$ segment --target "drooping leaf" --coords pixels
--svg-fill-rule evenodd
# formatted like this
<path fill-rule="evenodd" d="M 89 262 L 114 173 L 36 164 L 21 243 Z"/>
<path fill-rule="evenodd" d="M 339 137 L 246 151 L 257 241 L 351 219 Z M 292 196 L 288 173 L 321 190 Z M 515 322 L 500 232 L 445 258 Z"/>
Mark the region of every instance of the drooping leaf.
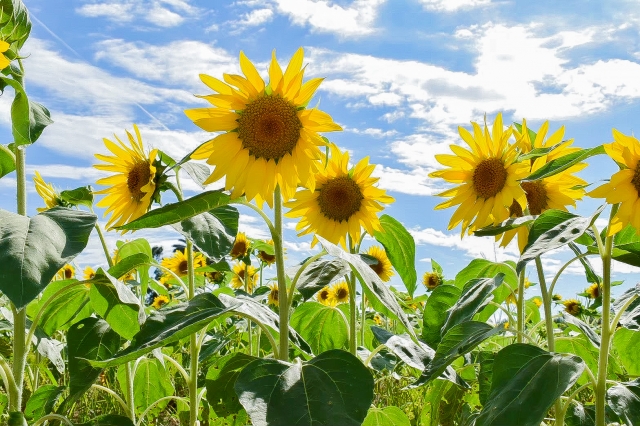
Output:
<path fill-rule="evenodd" d="M 215 262 L 219 261 L 230 252 L 233 246 L 238 229 L 239 212 L 235 207 L 227 205 L 210 210 L 212 211 L 199 214 L 172 225 L 173 228 L 192 241 L 198 249 L 204 253 Z"/>
<path fill-rule="evenodd" d="M 622 310 L 627 303 L 630 302 L 628 306 L 620 316 L 619 325 L 630 330 L 640 331 L 640 284 L 636 284 L 635 286 L 625 291 L 613 304 L 614 309 L 617 311 Z"/>
<path fill-rule="evenodd" d="M 410 296 L 413 297 L 415 291 L 417 287 L 417 278 L 415 264 L 415 242 L 412 236 L 399 221 L 388 215 L 385 214 L 380 217 L 380 224 L 382 227 L 382 231 L 376 231 L 374 235 L 375 239 L 383 245 L 391 263 L 401 278 Z"/>
<path fill-rule="evenodd" d="M 15 160 L 15 156 L 13 152 L 5 146 L 0 144 L 0 178 L 14 171 L 16 167 Z"/>
<path fill-rule="evenodd" d="M 617 353 L 619 359 L 629 375 L 634 376 L 640 376 L 640 353 L 637 348 L 640 348 L 640 331 L 635 331 L 625 328 L 621 328 L 617 330 L 616 329 L 613 340 L 613 347 Z"/>
<path fill-rule="evenodd" d="M 31 218 L 0 210 L 0 282 L 0 290 L 20 309 L 36 298 L 61 268 L 70 261 L 86 247 L 90 234 L 97 219 L 95 215 L 77 210 L 57 207 L 41 213 Z"/>
<path fill-rule="evenodd" d="M 16 92 L 11 108 L 12 124 L 12 132 L 16 146 L 26 145 L 34 143 L 39 138 L 46 127 L 54 122 L 50 119 L 50 113 L 46 107 L 39 103 L 29 99 L 24 91 L 22 90 Z"/>
<path fill-rule="evenodd" d="M 173 395 L 175 390 L 169 375 L 166 370 L 164 365 L 157 359 L 153 358 L 142 358 L 137 363 L 133 384 L 135 407 L 137 414 L 140 415 L 154 402 L 164 397 Z M 164 410 L 169 401 L 166 400 L 155 405 L 147 414 L 151 418 L 157 418 L 160 413 Z"/>
<path fill-rule="evenodd" d="M 349 273 L 350 269 L 348 264 L 344 261 L 340 259 L 334 259 L 330 260 L 322 259 L 318 259 L 307 266 L 307 268 L 301 273 L 297 282 L 296 287 L 306 301 L 309 299 L 318 291 L 338 278 L 344 276 Z"/>
<path fill-rule="evenodd" d="M 316 302 L 307 302 L 298 306 L 291 316 L 290 322 L 291 326 L 299 332 L 304 339 L 310 343 L 313 353 L 318 354 L 333 349 L 346 349 L 348 344 L 349 338 L 348 326 L 345 320 L 344 314 L 336 307 L 326 306 Z"/>
<path fill-rule="evenodd" d="M 370 408 L 364 421 L 361 426 L 411 426 L 410 420 L 404 412 L 400 408 L 393 406 L 388 406 L 383 408 Z"/>
<path fill-rule="evenodd" d="M 307 362 L 296 361 L 292 364 L 270 359 L 261 359 L 254 361 L 245 367 L 238 377 L 235 386 L 240 401 L 247 411 L 254 426 L 300 426 L 327 425 L 360 426 L 364 420 L 373 398 L 373 378 L 371 374 L 357 358 L 347 352 L 339 350 L 332 350 L 323 353 Z"/>
<path fill-rule="evenodd" d="M 205 381 L 207 392 L 206 397 L 214 413 L 219 417 L 227 417 L 242 410 L 242 407 L 235 392 L 234 387 L 237 378 L 243 369 L 257 358 L 238 352 L 218 358 L 209 368 Z"/>
<path fill-rule="evenodd" d="M 186 171 L 193 181 L 197 184 L 203 189 L 207 186 L 203 183 L 207 180 L 211 173 L 209 168 L 205 164 L 189 162 L 184 164 L 180 167 L 185 171 Z"/>
<path fill-rule="evenodd" d="M 583 161 L 592 156 L 603 154 L 605 154 L 604 147 L 601 145 L 593 148 L 580 150 L 553 160 L 547 163 L 523 180 L 528 181 L 537 180 L 552 176 L 561 172 Z"/>
<path fill-rule="evenodd" d="M 474 235 L 479 237 L 484 236 L 493 236 L 500 235 L 510 230 L 516 229 L 522 226 L 527 225 L 535 220 L 535 216 L 523 216 L 521 217 L 508 219 L 500 224 L 488 226 L 474 231 Z"/>
<path fill-rule="evenodd" d="M 65 202 L 72 206 L 76 206 L 83 205 L 89 208 L 93 208 L 93 192 L 91 186 L 84 186 L 86 187 L 81 187 L 71 190 L 64 190 L 60 192 L 60 199 Z"/>
<path fill-rule="evenodd" d="M 600 337 L 590 326 L 573 315 L 569 315 L 563 312 L 562 317 L 563 321 L 573 326 L 585 336 L 588 340 L 595 348 L 599 348 L 601 341 Z"/>
<path fill-rule="evenodd" d="M 633 381 L 619 383 L 611 387 L 607 391 L 607 401 L 612 410 L 619 416 L 621 420 L 627 424 L 632 426 L 640 424 L 640 378 Z"/>
<path fill-rule="evenodd" d="M 441 331 L 446 321 L 448 315 L 448 311 L 458 300 L 462 292 L 458 287 L 444 284 L 436 287 L 427 301 L 424 309 L 423 318 L 422 338 L 426 341 L 429 346 L 436 348 L 440 342 L 442 336 Z"/>
<path fill-rule="evenodd" d="M 603 281 L 601 279 L 594 270 L 590 262 L 587 257 L 581 257 L 579 260 L 583 266 L 585 273 L 586 278 L 588 283 L 599 283 Z M 582 254 L 582 253 L 575 243 L 569 243 L 570 249 L 578 256 Z"/>
<path fill-rule="evenodd" d="M 36 420 L 45 415 L 53 411 L 54 406 L 66 388 L 64 386 L 44 385 L 36 389 L 27 402 L 25 410 L 25 417 L 30 420 Z"/>
<path fill-rule="evenodd" d="M 146 265 L 153 261 L 147 254 L 143 253 L 136 253 L 138 254 L 133 254 L 119 260 L 116 264 L 109 268 L 108 273 L 118 280 L 125 276 L 131 271 L 139 267 L 149 267 Z"/>

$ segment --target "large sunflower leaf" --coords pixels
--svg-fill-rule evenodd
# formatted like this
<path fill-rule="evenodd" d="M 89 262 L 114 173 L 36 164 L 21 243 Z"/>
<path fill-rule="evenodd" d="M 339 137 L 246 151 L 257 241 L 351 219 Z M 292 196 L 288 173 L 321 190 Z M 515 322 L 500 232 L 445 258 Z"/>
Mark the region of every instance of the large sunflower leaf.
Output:
<path fill-rule="evenodd" d="M 524 217 L 511 218 L 497 225 L 493 225 L 482 228 L 474 231 L 474 236 L 493 236 L 500 235 L 510 230 L 516 229 L 522 226 L 527 225 L 535 220 L 535 216 L 522 216 Z"/>
<path fill-rule="evenodd" d="M 587 324 L 576 317 L 572 315 L 568 315 L 563 312 L 562 315 L 562 319 L 565 323 L 569 324 L 574 327 L 583 334 L 594 347 L 598 349 L 601 343 L 601 339 L 599 335 Z"/>
<path fill-rule="evenodd" d="M 54 406 L 66 388 L 65 386 L 45 385 L 35 390 L 27 402 L 24 415 L 28 420 L 35 420 L 53 411 Z"/>
<path fill-rule="evenodd" d="M 619 325 L 625 328 L 636 331 L 640 330 L 640 283 L 627 290 L 614 302 L 613 306 L 616 311 L 621 310 L 630 299 L 635 298 L 622 314 L 620 315 Z"/>
<path fill-rule="evenodd" d="M 590 157 L 606 153 L 603 146 L 601 145 L 596 147 L 588 149 L 583 149 L 575 152 L 555 159 L 547 163 L 524 179 L 524 181 L 531 181 L 546 178 L 557 174 L 585 160 Z"/>
<path fill-rule="evenodd" d="M 0 178 L 14 171 L 16 167 L 15 160 L 15 155 L 10 149 L 5 146 L 0 144 Z"/>
<path fill-rule="evenodd" d="M 57 207 L 41 213 L 31 218 L 0 210 L 0 278 L 0 290 L 20 309 L 36 298 L 49 283 L 62 266 L 70 261 L 86 247 L 91 232 L 97 219 L 95 215 L 77 210 Z"/>
<path fill-rule="evenodd" d="M 388 406 L 383 408 L 370 408 L 364 421 L 361 426 L 411 426 L 410 420 L 404 412 L 399 408 L 395 406 Z"/>
<path fill-rule="evenodd" d="M 478 362 L 480 365 L 480 369 L 478 375 L 478 394 L 479 400 L 482 405 L 485 405 L 490 393 L 493 371 L 493 364 L 495 360 L 495 353 L 487 351 L 480 351 L 478 355 Z"/>
<path fill-rule="evenodd" d="M 136 364 L 135 375 L 133 380 L 135 408 L 138 415 L 141 415 L 151 404 L 160 399 L 174 394 L 175 390 L 165 366 L 157 358 L 141 358 Z M 169 401 L 165 400 L 155 405 L 147 414 L 152 418 L 157 418 L 160 413 L 165 409 Z M 118 372 L 120 377 L 118 378 L 120 383 L 126 383 L 125 372 L 126 367 L 121 366 Z"/>
<path fill-rule="evenodd" d="M 640 376 L 640 353 L 638 349 L 640 346 L 640 331 L 635 331 L 625 328 L 621 328 L 617 330 L 616 329 L 613 341 L 613 346 L 620 362 L 630 376 Z"/>
<path fill-rule="evenodd" d="M 38 324 L 47 335 L 52 335 L 57 331 L 63 331 L 69 328 L 72 324 L 92 315 L 92 311 L 89 305 L 89 288 L 85 285 L 76 285 L 66 290 L 53 300 L 49 301 L 56 293 L 77 280 L 61 280 L 50 283 L 43 293 L 39 301 L 34 301 L 27 306 L 27 313 L 30 318 L 34 318 L 44 304 L 48 302 L 47 306 L 43 312 Z"/>
<path fill-rule="evenodd" d="M 493 372 L 490 395 L 476 421 L 478 425 L 516 424 L 522 426 L 539 426 L 553 403 L 578 380 L 584 369 L 585 365 L 579 357 L 573 355 L 551 353 L 534 346 L 525 344 L 512 344 L 501 350 L 496 356 L 493 366 Z"/>
<path fill-rule="evenodd" d="M 459 299 L 462 292 L 458 287 L 445 284 L 435 288 L 426 302 L 423 314 L 423 319 L 422 338 L 432 347 L 436 348 L 442 339 L 442 335 L 441 331 L 447 319 L 449 309 L 456 304 Z"/>
<path fill-rule="evenodd" d="M 18 49 L 22 46 L 29 36 L 31 28 L 31 22 L 27 9 L 21 0 L 0 0 L 0 38 L 10 44 L 16 43 Z"/>
<path fill-rule="evenodd" d="M 629 425 L 640 425 L 640 377 L 634 381 L 619 383 L 607 390 L 607 401 L 612 410 L 619 416 L 622 421 Z"/>
<path fill-rule="evenodd" d="M 310 343 L 313 353 L 318 354 L 333 349 L 346 349 L 349 338 L 349 333 L 344 314 L 336 307 L 326 306 L 316 302 L 308 302 L 302 304 L 296 308 L 291 317 L 290 322 L 291 326 L 295 329 Z"/>
<path fill-rule="evenodd" d="M 297 361 L 292 364 L 272 359 L 261 359 L 254 361 L 245 367 L 237 378 L 235 389 L 241 403 L 246 408 L 254 426 L 304 426 L 327 425 L 358 426 L 362 424 L 373 399 L 374 380 L 370 372 L 359 359 L 345 351 L 333 350 L 322 353 L 308 362 Z"/>
<path fill-rule="evenodd" d="M 209 368 L 207 372 L 205 384 L 207 391 L 206 398 L 215 414 L 219 417 L 226 417 L 242 410 L 242 407 L 235 392 L 234 387 L 237 378 L 245 366 L 258 358 L 237 352 L 216 359 Z"/>
<path fill-rule="evenodd" d="M 349 265 L 344 260 L 338 259 L 327 260 L 325 259 L 318 259 L 311 263 L 307 267 L 300 275 L 297 282 L 296 287 L 306 301 L 309 299 L 317 292 L 338 278 L 343 276 L 349 273 L 350 269 Z"/>
<path fill-rule="evenodd" d="M 399 221 L 388 215 L 385 214 L 380 217 L 380 223 L 382 227 L 382 231 L 376 231 L 374 234 L 375 239 L 383 245 L 391 263 L 400 276 L 408 292 L 412 298 L 417 287 L 417 278 L 415 264 L 415 242 L 412 236 Z"/>

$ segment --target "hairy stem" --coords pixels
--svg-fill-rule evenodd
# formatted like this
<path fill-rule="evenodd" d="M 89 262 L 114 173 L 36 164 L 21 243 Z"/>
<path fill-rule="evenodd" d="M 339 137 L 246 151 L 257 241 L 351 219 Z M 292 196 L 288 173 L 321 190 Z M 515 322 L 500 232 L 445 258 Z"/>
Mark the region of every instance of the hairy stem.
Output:
<path fill-rule="evenodd" d="M 275 223 L 272 229 L 272 237 L 276 259 L 279 305 L 279 351 L 278 355 L 281 360 L 288 361 L 289 353 L 289 305 L 284 265 L 283 237 L 282 224 L 282 196 L 280 187 L 277 184 L 274 193 L 274 217 Z"/>

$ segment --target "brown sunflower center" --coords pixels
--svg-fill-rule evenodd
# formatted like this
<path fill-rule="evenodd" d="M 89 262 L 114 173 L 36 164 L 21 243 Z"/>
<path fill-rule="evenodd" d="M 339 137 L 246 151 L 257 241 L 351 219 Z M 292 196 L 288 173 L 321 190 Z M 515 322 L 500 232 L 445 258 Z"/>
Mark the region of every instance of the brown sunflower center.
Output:
<path fill-rule="evenodd" d="M 270 291 L 270 297 L 274 302 L 278 302 L 279 299 L 278 298 L 279 296 L 278 289 L 274 289 Z"/>
<path fill-rule="evenodd" d="M 523 215 L 523 211 L 521 206 L 515 199 L 509 209 L 509 213 L 510 217 L 522 217 Z"/>
<path fill-rule="evenodd" d="M 73 278 L 73 270 L 70 268 L 65 268 L 64 273 L 65 279 L 69 279 Z"/>
<path fill-rule="evenodd" d="M 319 299 L 325 301 L 323 300 L 327 300 L 329 296 L 329 291 L 324 289 L 320 291 L 319 295 Z"/>
<path fill-rule="evenodd" d="M 237 131 L 244 148 L 249 150 L 250 155 L 259 158 L 272 159 L 276 161 L 292 151 L 300 137 L 300 132 L 303 126 L 297 115 L 297 108 L 290 102 L 279 96 L 262 96 L 252 101 L 248 104 L 238 120 L 239 125 Z"/>
<path fill-rule="evenodd" d="M 548 198 L 546 189 L 543 182 L 539 181 L 532 181 L 530 182 L 523 182 L 521 185 L 526 194 L 527 202 L 530 214 L 534 215 L 538 215 L 548 208 Z"/>
<path fill-rule="evenodd" d="M 347 220 L 353 215 L 360 210 L 364 197 L 360 188 L 349 176 L 339 176 L 328 181 L 319 189 L 320 193 L 317 199 L 322 214 L 329 219 L 340 222 Z"/>
<path fill-rule="evenodd" d="M 181 276 L 182 275 L 186 275 L 188 272 L 188 264 L 187 260 L 182 260 L 178 265 L 178 270 Z"/>
<path fill-rule="evenodd" d="M 369 265 L 374 272 L 379 276 L 384 272 L 384 266 L 381 260 L 380 259 L 376 259 L 377 262 L 378 263 Z"/>
<path fill-rule="evenodd" d="M 507 178 L 507 172 L 502 161 L 497 158 L 488 158 L 479 163 L 476 167 L 473 174 L 473 184 L 476 194 L 480 197 L 487 199 L 493 197 L 497 194 L 504 188 Z"/>
<path fill-rule="evenodd" d="M 640 196 L 640 162 L 638 162 L 638 163 L 635 170 L 634 175 L 631 182 L 634 186 L 639 196 Z"/>
<path fill-rule="evenodd" d="M 127 177 L 127 186 L 131 197 L 137 201 L 140 201 L 144 197 L 145 193 L 141 191 L 142 187 L 149 183 L 151 177 L 151 173 L 149 165 L 147 162 L 137 162 L 129 171 Z"/>
<path fill-rule="evenodd" d="M 336 298 L 339 300 L 343 300 L 347 298 L 348 296 L 348 291 L 346 288 L 342 287 L 341 287 L 336 290 Z"/>
<path fill-rule="evenodd" d="M 243 257 L 246 255 L 247 251 L 247 242 L 245 241 L 237 241 L 234 245 L 231 251 L 230 256 L 233 258 L 238 258 Z"/>

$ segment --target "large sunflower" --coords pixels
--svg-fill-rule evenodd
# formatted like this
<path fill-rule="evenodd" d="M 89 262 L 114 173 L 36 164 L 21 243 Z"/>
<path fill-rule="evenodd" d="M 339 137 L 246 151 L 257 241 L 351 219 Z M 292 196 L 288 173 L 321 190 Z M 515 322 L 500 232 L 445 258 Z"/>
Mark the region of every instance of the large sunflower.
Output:
<path fill-rule="evenodd" d="M 605 198 L 608 204 L 620 204 L 619 208 L 609 225 L 608 236 L 616 234 L 628 225 L 632 225 L 636 229 L 636 233 L 640 234 L 640 188 L 640 141 L 635 137 L 625 135 L 613 128 L 614 143 L 604 144 L 604 148 L 607 154 L 623 168 L 614 174 L 608 182 L 588 193 L 589 197 L 600 198 Z"/>
<path fill-rule="evenodd" d="M 330 286 L 326 286 L 321 289 L 321 290 L 317 292 L 316 297 L 317 301 L 326 306 L 335 306 L 333 294 L 333 290 Z"/>
<path fill-rule="evenodd" d="M 579 163 L 553 176 L 537 180 L 521 182 L 521 187 L 525 190 L 528 212 L 533 215 L 538 215 L 547 210 L 556 209 L 567 211 L 567 206 L 576 207 L 576 200 L 580 200 L 585 193 L 584 188 L 587 184 L 585 180 L 573 175 L 586 167 L 587 163 Z M 564 125 L 545 140 L 548 131 L 549 121 L 544 122 L 538 131 L 534 140 L 532 141 L 527 127 L 526 120 L 522 122 L 522 132 L 514 131 L 519 149 L 523 154 L 538 148 L 548 148 L 559 145 L 547 154 L 525 162 L 528 167 L 528 174 L 533 173 L 549 162 L 579 150 L 580 148 L 572 147 L 573 139 L 563 141 L 564 131 Z M 528 226 L 523 226 L 506 232 L 502 236 L 501 246 L 506 247 L 517 234 L 520 252 L 523 252 L 528 240 Z M 521 205 L 514 200 L 509 211 L 511 217 L 521 217 L 524 213 Z M 501 239 L 500 235 L 496 239 Z"/>
<path fill-rule="evenodd" d="M 134 123 L 135 139 L 131 133 L 126 131 L 130 146 L 125 145 L 118 137 L 114 135 L 119 145 L 106 138 L 103 139 L 106 147 L 115 155 L 111 156 L 96 154 L 96 158 L 107 163 L 94 165 L 97 169 L 117 173 L 109 177 L 100 179 L 96 182 L 101 185 L 112 185 L 108 188 L 94 193 L 107 195 L 96 204 L 100 207 L 106 207 L 105 216 L 112 213 L 107 225 L 108 230 L 138 218 L 148 211 L 152 201 L 152 197 L 156 188 L 156 168 L 154 164 L 158 151 L 157 149 L 152 150 L 149 155 L 145 154 L 140 133 L 138 128 Z"/>
<path fill-rule="evenodd" d="M 315 108 L 309 109 L 305 108 L 323 79 L 315 78 L 303 83 L 303 51 L 301 47 L 294 55 L 284 73 L 276 59 L 274 50 L 269 68 L 269 85 L 266 84 L 250 60 L 241 51 L 240 56 L 240 68 L 245 76 L 224 74 L 224 82 L 204 74 L 200 75 L 203 82 L 218 94 L 201 96 L 212 104 L 213 108 L 188 109 L 184 112 L 197 125 L 208 132 L 224 132 L 199 147 L 191 157 L 195 159 L 207 159 L 208 164 L 213 165 L 215 170 L 204 183 L 211 183 L 226 176 L 225 188 L 232 191 L 232 198 L 245 194 L 248 201 L 256 198 L 260 206 L 264 199 L 272 207 L 274 188 L 279 184 L 285 201 L 293 196 L 299 183 L 314 190 L 314 174 L 320 168 L 321 146 L 326 144 L 317 133 L 342 130 L 329 115 Z"/>
<path fill-rule="evenodd" d="M 394 274 L 393 268 L 384 248 L 377 246 L 371 246 L 366 253 L 367 255 L 371 256 L 377 260 L 377 264 L 370 266 L 376 273 L 383 282 L 388 282 Z"/>
<path fill-rule="evenodd" d="M 349 287 L 346 281 L 341 281 L 331 286 L 331 296 L 333 300 L 333 305 L 349 302 Z"/>
<path fill-rule="evenodd" d="M 188 271 L 188 259 L 186 255 L 186 248 L 185 251 L 177 250 L 174 253 L 173 257 L 163 258 L 161 264 L 161 265 L 165 267 L 181 277 L 187 275 Z M 193 261 L 194 269 L 206 266 L 206 259 L 202 253 L 198 252 L 193 252 Z"/>
<path fill-rule="evenodd" d="M 383 209 L 382 203 L 391 203 L 395 200 L 386 194 L 386 192 L 375 185 L 379 179 L 370 176 L 376 166 L 368 163 L 368 157 L 363 159 L 351 169 L 348 168 L 349 158 L 348 152 L 341 153 L 337 146 L 331 145 L 331 157 L 325 169 L 316 175 L 316 188 L 299 190 L 296 194 L 296 199 L 284 205 L 292 210 L 285 215 L 292 218 L 301 217 L 296 227 L 300 235 L 312 233 L 319 235 L 336 244 L 341 243 L 345 248 L 347 233 L 356 242 L 360 240 L 362 226 L 371 236 L 381 228 L 377 213 Z M 314 235 L 312 245 L 318 242 Z"/>
<path fill-rule="evenodd" d="M 33 179 L 36 191 L 41 197 L 45 203 L 46 208 L 39 208 L 35 209 L 39 212 L 42 212 L 57 206 L 62 206 L 63 204 L 57 191 L 53 188 L 52 184 L 45 182 L 44 180 L 38 171 L 35 171 L 35 175 Z"/>
<path fill-rule="evenodd" d="M 517 181 L 527 176 L 527 166 L 516 162 L 518 153 L 515 145 L 509 145 L 508 140 L 512 133 L 512 128 L 504 132 L 501 114 L 497 114 L 491 134 L 485 122 L 484 130 L 476 123 L 472 121 L 473 134 L 459 126 L 459 134 L 471 149 L 471 151 L 456 145 L 449 146 L 455 155 L 442 154 L 435 156 L 436 160 L 449 168 L 430 173 L 430 177 L 437 177 L 460 185 L 439 194 L 450 199 L 436 206 L 437 210 L 459 205 L 450 221 L 448 229 L 452 229 L 461 224 L 463 234 L 496 222 L 501 222 L 509 217 L 509 209 L 515 200 L 524 210 L 526 204 L 525 193 Z"/>
<path fill-rule="evenodd" d="M 250 248 L 250 244 L 247 238 L 245 233 L 241 232 L 238 232 L 235 239 L 234 244 L 229 254 L 232 259 L 240 259 L 245 257 L 249 252 Z"/>
<path fill-rule="evenodd" d="M 247 283 L 248 292 L 252 293 L 256 283 L 259 278 L 259 274 L 257 269 L 251 265 L 247 265 L 243 262 L 238 262 L 233 265 L 233 275 L 230 281 L 230 285 L 234 288 L 239 289 L 245 289 L 245 274 L 248 274 Z"/>

